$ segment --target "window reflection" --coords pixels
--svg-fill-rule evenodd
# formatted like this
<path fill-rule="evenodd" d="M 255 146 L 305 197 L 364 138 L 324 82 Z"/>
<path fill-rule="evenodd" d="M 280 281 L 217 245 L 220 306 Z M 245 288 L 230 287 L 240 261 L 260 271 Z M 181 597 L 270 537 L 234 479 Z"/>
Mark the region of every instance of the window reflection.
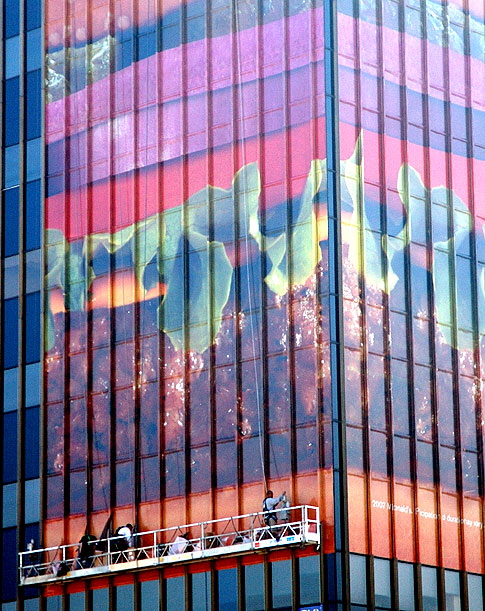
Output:
<path fill-rule="evenodd" d="M 229 569 L 225 570 L 221 570 L 217 572 L 218 609 L 221 611 L 232 611 L 237 608 L 238 602 L 238 592 L 237 569 Z"/>
<path fill-rule="evenodd" d="M 437 577 L 436 569 L 431 567 L 423 566 L 421 571 L 422 585 L 422 605 L 423 611 L 438 611 Z"/>
<path fill-rule="evenodd" d="M 292 570 L 291 561 L 286 561 L 274 562 L 270 563 L 271 571 L 272 597 L 272 609 L 280 609 L 292 606 Z"/>
<path fill-rule="evenodd" d="M 166 591 L 166 611 L 179 611 L 185 608 L 185 577 L 176 577 L 174 578 L 170 578 L 165 581 Z"/>
<path fill-rule="evenodd" d="M 245 611 L 262 611 L 265 609 L 264 594 L 264 564 L 256 564 L 254 565 L 249 565 L 244 567 L 244 581 L 245 585 L 244 589 L 245 605 Z"/>

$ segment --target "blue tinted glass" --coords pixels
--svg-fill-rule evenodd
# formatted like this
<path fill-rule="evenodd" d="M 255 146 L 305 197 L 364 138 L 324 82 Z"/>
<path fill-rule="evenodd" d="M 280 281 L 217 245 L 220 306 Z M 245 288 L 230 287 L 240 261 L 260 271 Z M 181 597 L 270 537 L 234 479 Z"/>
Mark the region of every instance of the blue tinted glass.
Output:
<path fill-rule="evenodd" d="M 366 558 L 363 556 L 351 554 L 349 559 L 350 561 L 350 576 L 351 602 L 356 603 L 366 604 L 367 600 L 366 577 Z"/>
<path fill-rule="evenodd" d="M 217 571 L 218 583 L 218 607 L 219 611 L 232 611 L 233 609 L 237 609 L 238 601 L 237 569 L 229 569 L 227 570 L 223 570 Z"/>
<path fill-rule="evenodd" d="M 17 525 L 17 492 L 18 490 L 16 482 L 3 486 L 3 507 L 2 524 L 3 528 L 11 527 Z"/>
<path fill-rule="evenodd" d="M 4 299 L 19 296 L 19 256 L 17 255 L 4 258 Z"/>
<path fill-rule="evenodd" d="M 32 479 L 25 482 L 24 518 L 25 524 L 31 524 L 40 520 L 40 479 Z"/>
<path fill-rule="evenodd" d="M 6 38 L 19 34 L 20 1 L 16 0 L 5 0 L 4 5 L 4 34 Z"/>
<path fill-rule="evenodd" d="M 14 368 L 9 370 L 4 371 L 4 377 L 3 408 L 5 412 L 15 410 L 17 409 L 18 393 L 18 368 Z"/>
<path fill-rule="evenodd" d="M 27 52 L 27 71 L 29 72 L 33 70 L 41 69 L 43 55 L 41 51 L 42 51 L 41 43 L 42 39 L 41 34 L 41 28 L 38 28 L 27 33 L 27 42 L 26 46 Z"/>
<path fill-rule="evenodd" d="M 42 23 L 42 4 L 41 0 L 26 0 L 25 11 L 25 15 L 26 29 L 31 30 L 36 28 L 40 28 Z"/>
<path fill-rule="evenodd" d="M 134 592 L 133 585 L 128 585 L 120 586 L 116 588 L 116 607 L 117 611 L 132 611 L 134 607 Z"/>
<path fill-rule="evenodd" d="M 300 594 L 300 605 L 318 604 L 320 601 L 320 556 L 315 555 L 313 556 L 307 556 L 299 559 L 299 572 Z"/>
<path fill-rule="evenodd" d="M 20 177 L 19 154 L 20 150 L 18 145 L 8 147 L 4 149 L 4 184 L 6 188 L 15 186 L 19 184 Z"/>
<path fill-rule="evenodd" d="M 141 608 L 145 611 L 159 611 L 160 607 L 159 592 L 159 583 L 157 579 L 153 581 L 145 581 L 140 584 L 141 590 Z"/>
<path fill-rule="evenodd" d="M 36 70 L 27 74 L 26 79 L 26 107 L 25 111 L 26 125 L 26 134 L 27 140 L 41 136 L 42 99 L 41 95 L 42 91 L 41 84 L 41 70 Z"/>
<path fill-rule="evenodd" d="M 16 590 L 17 576 L 16 529 L 14 528 L 3 530 L 1 539 L 2 561 L 2 596 L 3 600 L 14 600 L 16 597 Z"/>
<path fill-rule="evenodd" d="M 291 560 L 275 562 L 271 562 L 271 574 L 273 609 L 291 608 L 292 602 L 292 573 Z"/>
<path fill-rule="evenodd" d="M 85 592 L 77 592 L 69 595 L 69 611 L 85 611 Z"/>
<path fill-rule="evenodd" d="M 26 188 L 26 208 L 25 231 L 25 248 L 28 251 L 40 248 L 41 238 L 41 184 L 39 180 L 27 183 Z"/>
<path fill-rule="evenodd" d="M 28 479 L 39 477 L 39 463 L 40 459 L 39 452 L 39 407 L 35 407 L 25 410 L 25 436 L 24 449 L 25 471 L 25 478 Z"/>
<path fill-rule="evenodd" d="M 18 362 L 18 298 L 4 300 L 3 330 L 4 328 L 4 343 L 3 347 L 4 353 L 4 368 L 10 368 L 16 366 Z"/>
<path fill-rule="evenodd" d="M 4 413 L 3 458 L 3 483 L 10 483 L 17 480 L 17 411 L 13 412 Z"/>
<path fill-rule="evenodd" d="M 5 147 L 19 142 L 19 114 L 20 110 L 19 105 L 19 77 L 14 77 L 5 82 L 4 96 L 5 104 L 5 114 L 4 129 Z"/>
<path fill-rule="evenodd" d="M 92 595 L 92 608 L 98 611 L 108 611 L 110 607 L 109 606 L 109 590 L 106 588 L 101 589 L 93 590 Z"/>
<path fill-rule="evenodd" d="M 39 406 L 40 402 L 40 390 L 41 386 L 40 367 L 40 363 L 38 362 L 27 365 L 25 369 L 24 387 L 25 391 L 25 407 Z"/>
<path fill-rule="evenodd" d="M 18 35 L 5 41 L 5 78 L 8 79 L 12 77 L 18 76 L 20 73 L 20 40 Z"/>
<path fill-rule="evenodd" d="M 25 359 L 27 363 L 33 363 L 39 361 L 40 355 L 40 300 L 40 293 L 38 292 L 27 295 L 25 301 L 25 318 L 27 322 L 28 329 L 28 333 L 26 333 L 25 350 Z"/>
<path fill-rule="evenodd" d="M 244 568 L 245 578 L 245 607 L 246 611 L 259 611 L 265 607 L 264 594 L 264 564 L 256 564 L 254 565 L 249 565 Z"/>
<path fill-rule="evenodd" d="M 25 293 L 32 293 L 41 290 L 41 280 L 42 268 L 41 253 L 40 248 L 36 250 L 32 250 L 26 254 L 25 261 Z"/>
<path fill-rule="evenodd" d="M 137 50 L 138 60 L 145 58 L 156 53 L 157 49 L 157 32 L 152 32 L 142 35 L 137 38 Z"/>
<path fill-rule="evenodd" d="M 63 608 L 62 601 L 62 596 L 52 596 L 50 597 L 46 597 L 46 611 L 59 611 Z M 93 592 L 93 600 L 98 597 L 94 596 L 99 592 L 103 592 L 103 590 L 97 590 Z M 97 607 L 93 607 L 101 611 L 102 607 Z"/>
<path fill-rule="evenodd" d="M 166 579 L 166 607 L 167 611 L 178 611 L 185 608 L 185 581 L 184 577 L 178 577 L 174 578 Z"/>
<path fill-rule="evenodd" d="M 3 230 L 4 252 L 5 257 L 19 253 L 19 191 L 17 187 L 4 192 L 4 223 Z"/>
<path fill-rule="evenodd" d="M 26 142 L 26 177 L 27 181 L 35 180 L 40 178 L 41 174 L 42 148 L 42 138 L 38 138 Z"/>
<path fill-rule="evenodd" d="M 209 572 L 204 572 L 202 573 L 196 573 L 192 575 L 192 611 L 211 611 L 212 607 L 211 600 L 211 577 Z"/>

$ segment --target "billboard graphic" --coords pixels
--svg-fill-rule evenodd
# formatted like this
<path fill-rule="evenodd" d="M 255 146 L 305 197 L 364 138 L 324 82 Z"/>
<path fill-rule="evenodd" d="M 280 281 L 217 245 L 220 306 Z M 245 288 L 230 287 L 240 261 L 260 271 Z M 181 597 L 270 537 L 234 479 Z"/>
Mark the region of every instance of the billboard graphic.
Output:
<path fill-rule="evenodd" d="M 288 490 L 296 503 L 319 504 L 324 515 L 325 551 L 333 551 L 333 520 L 330 375 L 336 375 L 329 358 L 327 164 L 325 115 L 324 12 L 319 2 L 213 4 L 209 9 L 202 2 L 144 3 L 77 3 L 76 8 L 51 0 L 46 3 L 47 139 L 45 387 L 48 448 L 45 537 L 48 544 L 78 537 L 87 522 L 100 531 L 110 513 L 149 529 L 259 510 L 265 485 Z M 339 134 L 346 411 L 351 551 L 482 572 L 482 498 L 480 488 L 483 304 L 483 173 L 485 165 L 482 12 L 471 2 L 466 28 L 460 3 L 427 2 L 426 29 L 420 7 L 390 2 L 378 2 L 338 3 Z"/>

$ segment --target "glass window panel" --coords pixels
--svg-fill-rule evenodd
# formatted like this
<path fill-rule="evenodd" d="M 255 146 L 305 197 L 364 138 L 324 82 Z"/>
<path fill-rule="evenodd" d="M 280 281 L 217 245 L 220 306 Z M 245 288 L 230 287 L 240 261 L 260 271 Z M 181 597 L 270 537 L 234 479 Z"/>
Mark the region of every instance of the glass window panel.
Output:
<path fill-rule="evenodd" d="M 166 607 L 167 611 L 179 611 L 185 608 L 185 579 L 182 575 L 181 577 L 171 578 L 166 580 Z"/>
<path fill-rule="evenodd" d="M 14 368 L 9 370 L 4 371 L 4 383 L 3 404 L 3 408 L 5 412 L 15 410 L 17 409 L 18 399 L 18 368 Z"/>
<path fill-rule="evenodd" d="M 41 287 L 41 251 L 38 249 L 27 253 L 25 261 L 26 261 L 26 292 L 29 293 L 40 291 Z"/>
<path fill-rule="evenodd" d="M 85 611 L 85 592 L 77 592 L 69 595 L 69 611 Z"/>
<path fill-rule="evenodd" d="M 409 417 L 408 394 L 408 373 L 407 362 L 392 358 L 391 365 L 391 383 L 392 411 L 394 431 L 404 434 L 409 434 Z"/>
<path fill-rule="evenodd" d="M 366 571 L 366 558 L 360 555 L 350 554 L 349 560 L 350 564 L 350 578 L 351 602 L 354 603 L 367 604 Z"/>
<path fill-rule="evenodd" d="M 299 559 L 299 578 L 300 600 L 300 605 L 304 605 L 319 604 L 321 599 L 320 588 L 320 558 L 317 554 L 313 556 L 307 556 Z"/>
<path fill-rule="evenodd" d="M 25 347 L 25 358 L 27 363 L 31 363 L 38 362 L 40 357 L 40 351 L 41 339 L 40 335 L 41 327 L 41 316 L 40 293 L 33 293 L 26 296 L 25 303 L 25 320 L 29 321 L 28 324 L 28 333 L 26 334 Z"/>
<path fill-rule="evenodd" d="M 403 611 L 414 611 L 414 572 L 413 565 L 402 562 L 398 562 L 397 567 L 397 572 L 399 584 L 398 583 L 399 593 L 399 608 Z"/>
<path fill-rule="evenodd" d="M 19 34 L 20 12 L 20 2 L 17 0 L 6 0 L 4 3 L 4 34 L 6 38 L 9 38 L 18 34 Z"/>
<path fill-rule="evenodd" d="M 244 566 L 245 584 L 244 592 L 245 600 L 245 611 L 260 611 L 265 608 L 264 595 L 264 564 L 255 564 L 255 565 Z"/>
<path fill-rule="evenodd" d="M 42 32 L 40 27 L 28 32 L 26 38 L 26 50 L 27 60 L 26 64 L 27 72 L 40 69 L 42 65 L 42 60 L 43 56 L 42 51 Z"/>
<path fill-rule="evenodd" d="M 477 575 L 470 574 L 467 576 L 468 582 L 468 605 L 469 611 L 483 611 L 483 596 L 482 575 Z"/>
<path fill-rule="evenodd" d="M 2 569 L 1 573 L 2 585 L 2 594 L 3 600 L 14 600 L 16 596 L 17 570 L 17 553 L 16 532 L 15 528 L 3 530 L 1 536 L 1 543 L 0 547 L 2 555 Z"/>
<path fill-rule="evenodd" d="M 25 512 L 25 523 L 30 524 L 39 521 L 40 513 L 40 479 L 34 479 L 25 481 L 25 504 L 24 508 Z"/>
<path fill-rule="evenodd" d="M 287 560 L 288 561 L 275 562 L 271 563 L 271 576 L 273 609 L 280 609 L 292 606 L 292 570 L 291 561 Z"/>
<path fill-rule="evenodd" d="M 211 611 L 212 607 L 211 600 L 211 576 L 210 572 L 204 572 L 192 574 L 192 611 Z"/>
<path fill-rule="evenodd" d="M 132 611 L 134 607 L 134 587 L 131 583 L 127 585 L 119 586 L 116 589 L 116 611 Z"/>
<path fill-rule="evenodd" d="M 17 523 L 17 483 L 14 483 L 3 486 L 3 505 L 2 528 L 14 527 Z"/>
<path fill-rule="evenodd" d="M 42 0 L 26 0 L 25 18 L 26 28 L 27 30 L 31 30 L 35 28 L 40 28 L 42 21 Z"/>
<path fill-rule="evenodd" d="M 390 573 L 390 564 L 389 560 L 377 558 L 374 558 L 374 579 L 375 601 L 375 605 L 386 609 L 391 607 L 391 596 Z"/>
<path fill-rule="evenodd" d="M 5 41 L 5 78 L 8 79 L 12 77 L 18 76 L 20 73 L 20 39 L 18 35 L 14 37 L 10 38 Z"/>
<path fill-rule="evenodd" d="M 8 483 L 16 481 L 17 477 L 17 411 L 13 412 L 4 413 L 3 446 L 3 482 Z"/>
<path fill-rule="evenodd" d="M 437 581 L 436 568 L 422 566 L 422 599 L 423 611 L 438 611 Z"/>
<path fill-rule="evenodd" d="M 3 603 L 2 606 L 2 611 L 16 611 L 17 607 L 17 603 L 15 602 L 12 602 L 8 603 Z"/>
<path fill-rule="evenodd" d="M 109 603 L 109 590 L 106 588 L 99 589 L 93 590 L 92 595 L 92 608 L 98 611 L 109 611 L 110 606 Z M 59 610 L 56 607 L 56 611 L 58 611 L 62 608 L 62 604 Z"/>
<path fill-rule="evenodd" d="M 4 300 L 3 326 L 4 334 L 3 347 L 4 367 L 10 368 L 18 364 L 18 298 Z"/>
<path fill-rule="evenodd" d="M 40 601 L 36 598 L 31 598 L 33 599 L 28 599 L 24 601 L 24 611 L 38 611 L 39 609 L 39 605 Z M 73 607 L 69 607 L 70 611 L 73 611 Z"/>
<path fill-rule="evenodd" d="M 26 113 L 25 117 L 26 127 L 26 137 L 28 140 L 40 137 L 41 133 L 42 115 L 42 99 L 41 76 L 41 70 L 37 70 L 28 73 L 26 77 Z"/>
<path fill-rule="evenodd" d="M 461 608 L 460 585 L 460 580 L 459 573 L 455 571 L 445 570 L 445 586 L 446 608 L 447 611 L 459 611 Z"/>
<path fill-rule="evenodd" d="M 15 186 L 19 184 L 20 178 L 19 169 L 20 171 L 19 160 L 19 145 L 14 145 L 4 149 L 4 185 L 6 188 Z M 18 233 L 18 224 L 16 230 Z"/>
<path fill-rule="evenodd" d="M 26 147 L 26 181 L 32 181 L 41 178 L 42 152 L 42 138 L 37 138 L 27 142 Z"/>
<path fill-rule="evenodd" d="M 217 575 L 218 607 L 219 611 L 232 611 L 237 608 L 238 602 L 238 590 L 237 569 L 229 569 L 227 570 L 223 570 L 217 571 Z"/>
<path fill-rule="evenodd" d="M 25 410 L 25 437 L 24 450 L 25 478 L 28 479 L 39 477 L 40 449 L 40 442 L 39 438 L 40 430 L 40 408 L 36 407 Z"/>
<path fill-rule="evenodd" d="M 19 255 L 15 255 L 4 259 L 4 298 L 7 299 L 13 297 L 17 297 L 19 294 Z"/>
<path fill-rule="evenodd" d="M 36 362 L 28 365 L 25 368 L 25 407 L 35 406 L 40 404 L 41 374 L 40 367 L 40 363 Z"/>
<path fill-rule="evenodd" d="M 4 221 L 3 228 L 4 256 L 8 256 L 16 254 L 19 252 L 19 189 L 15 188 L 4 191 Z"/>
<path fill-rule="evenodd" d="M 41 242 L 41 184 L 39 180 L 27 183 L 25 191 L 26 204 L 25 217 L 25 249 L 28 251 L 40 248 Z"/>
<path fill-rule="evenodd" d="M 4 140 L 4 145 L 8 146 L 19 143 L 20 134 L 19 130 L 20 126 L 19 84 L 19 77 L 10 78 L 5 83 L 4 97 L 5 103 Z"/>
<path fill-rule="evenodd" d="M 140 584 L 141 596 L 141 608 L 145 611 L 159 611 L 160 607 L 159 584 L 158 580 L 154 580 L 150 581 L 145 581 Z"/>

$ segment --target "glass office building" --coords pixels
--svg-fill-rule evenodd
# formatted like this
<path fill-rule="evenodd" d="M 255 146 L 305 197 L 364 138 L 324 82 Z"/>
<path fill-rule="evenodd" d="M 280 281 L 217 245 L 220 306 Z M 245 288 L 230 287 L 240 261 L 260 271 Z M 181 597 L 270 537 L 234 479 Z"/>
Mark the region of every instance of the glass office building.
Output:
<path fill-rule="evenodd" d="M 2 610 L 168 609 L 224 610 L 375 609 L 483 609 L 485 558 L 484 472 L 485 280 L 485 3 L 481 0 L 75 0 L 3 0 L 1 361 L 3 369 Z M 318 505 L 323 523 L 320 549 L 288 549 L 94 579 L 80 579 L 39 589 L 17 587 L 16 555 L 32 539 L 42 548 L 78 541 L 86 530 L 99 536 L 110 517 L 114 526 L 130 522 L 143 531 L 259 511 L 266 487 L 287 492 L 293 505 Z"/>

